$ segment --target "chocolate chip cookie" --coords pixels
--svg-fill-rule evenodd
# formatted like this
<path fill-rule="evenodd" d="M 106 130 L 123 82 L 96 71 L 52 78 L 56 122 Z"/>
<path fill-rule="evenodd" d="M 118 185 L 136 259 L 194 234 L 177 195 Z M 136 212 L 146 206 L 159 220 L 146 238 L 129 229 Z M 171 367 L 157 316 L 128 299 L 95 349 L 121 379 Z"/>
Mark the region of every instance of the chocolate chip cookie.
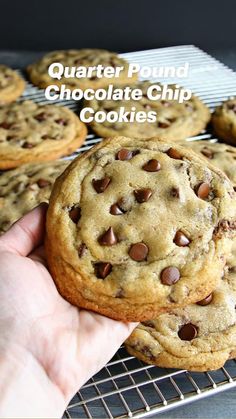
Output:
<path fill-rule="evenodd" d="M 212 116 L 212 125 L 215 133 L 219 138 L 232 145 L 236 145 L 236 98 L 225 101 L 221 106 L 216 108 L 216 109 Z"/>
<path fill-rule="evenodd" d="M 87 131 L 86 127 L 72 111 L 62 106 L 50 105 L 40 105 L 31 101 L 26 101 L 19 103 L 13 103 L 0 108 L 0 169 L 14 168 L 24 163 L 51 160 L 69 154 L 78 148 L 84 141 L 86 137 Z"/>
<path fill-rule="evenodd" d="M 46 245 L 49 268 L 60 293 L 73 304 L 98 312 L 116 319 L 137 321 L 154 318 L 163 310 L 179 307 L 201 300 L 210 294 L 220 280 L 224 263 L 224 256 L 232 244 L 232 240 L 236 233 L 236 195 L 229 180 L 222 172 L 210 165 L 190 150 L 154 139 L 131 139 L 122 137 L 105 140 L 74 161 L 56 182 L 51 196 L 47 220 L 47 234 Z"/>
<path fill-rule="evenodd" d="M 126 348 L 130 354 L 135 356 L 148 364 L 154 364 L 160 367 L 188 369 L 194 371 L 201 371 L 214 370 L 222 367 L 227 360 L 235 356 L 236 350 L 236 313 L 235 309 L 236 301 L 236 250 L 234 256 L 231 260 L 224 277 L 220 282 L 216 290 L 203 299 L 194 304 L 162 314 L 155 319 L 140 324 L 134 331 L 126 342 Z"/>
<path fill-rule="evenodd" d="M 207 141 L 191 141 L 189 142 L 184 142 L 182 145 L 186 147 L 189 147 L 196 152 L 206 159 L 215 166 L 222 170 L 229 178 L 233 184 L 236 191 L 236 148 L 226 144 L 220 143 L 214 143 Z"/>
<path fill-rule="evenodd" d="M 152 84 L 149 82 L 145 81 L 143 82 L 138 82 L 131 87 L 134 89 L 142 89 L 142 98 L 139 100 L 121 100 L 117 101 L 109 100 L 99 101 L 95 99 L 84 103 L 84 107 L 91 107 L 95 112 L 102 111 L 108 112 L 113 111 L 119 112 L 119 110 L 122 106 L 129 114 L 135 108 L 135 112 L 143 112 L 144 115 L 151 111 L 156 112 L 156 120 L 153 122 L 117 122 L 113 123 L 106 121 L 100 124 L 94 120 L 89 124 L 95 133 L 102 137 L 106 137 L 120 135 L 137 138 L 147 138 L 155 136 L 162 140 L 169 141 L 174 141 L 186 139 L 188 137 L 199 134 L 206 126 L 210 118 L 210 110 L 202 103 L 200 99 L 193 95 L 190 100 L 180 103 L 175 100 L 151 100 L 147 98 L 147 90 Z M 168 87 L 173 90 L 176 86 L 172 85 Z"/>
<path fill-rule="evenodd" d="M 55 161 L 55 162 L 31 164 L 27 164 L 15 169 L 0 173 L 0 234 L 8 230 L 13 223 L 33 208 L 43 202 L 48 202 L 53 184 L 55 180 L 64 170 L 68 165 L 68 161 Z"/>
<path fill-rule="evenodd" d="M 38 61 L 27 68 L 29 77 L 32 83 L 42 88 L 45 88 L 51 84 L 60 86 L 64 84 L 72 90 L 79 88 L 84 90 L 87 88 L 97 89 L 98 88 L 105 87 L 115 82 L 120 85 L 128 82 L 132 84 L 137 78 L 136 74 L 128 79 L 127 75 L 128 71 L 128 62 L 122 58 L 119 57 L 116 53 L 100 49 L 83 49 L 79 50 L 64 50 L 51 52 L 45 55 Z M 48 69 L 51 64 L 56 62 L 60 62 L 63 66 L 72 67 L 77 67 L 82 66 L 87 68 L 89 67 L 101 65 L 105 67 L 110 67 L 115 68 L 120 67 L 124 67 L 117 78 L 105 78 L 107 77 L 97 78 L 95 69 L 90 78 L 85 77 L 81 78 L 66 78 L 63 76 L 60 80 L 49 77 Z"/>
<path fill-rule="evenodd" d="M 23 92 L 25 88 L 25 83 L 23 79 L 19 76 L 17 72 L 8 67 L 4 65 L 0 65 L 0 105 L 1 105 L 15 101 Z"/>

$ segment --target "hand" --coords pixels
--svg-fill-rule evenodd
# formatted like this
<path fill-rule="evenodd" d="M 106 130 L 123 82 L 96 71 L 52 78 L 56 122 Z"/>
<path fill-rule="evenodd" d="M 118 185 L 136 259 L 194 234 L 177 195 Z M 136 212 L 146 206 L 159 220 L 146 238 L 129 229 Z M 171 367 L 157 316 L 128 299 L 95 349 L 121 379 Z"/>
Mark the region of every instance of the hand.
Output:
<path fill-rule="evenodd" d="M 67 302 L 60 296 L 47 269 L 43 245 L 44 230 L 47 205 L 42 204 L 13 225 L 11 229 L 0 238 L 0 378 L 0 417 L 49 418 L 61 417 L 68 403 L 78 389 L 93 375 L 102 368 L 132 331 L 136 324 L 125 324 L 88 311 L 78 309 Z"/>

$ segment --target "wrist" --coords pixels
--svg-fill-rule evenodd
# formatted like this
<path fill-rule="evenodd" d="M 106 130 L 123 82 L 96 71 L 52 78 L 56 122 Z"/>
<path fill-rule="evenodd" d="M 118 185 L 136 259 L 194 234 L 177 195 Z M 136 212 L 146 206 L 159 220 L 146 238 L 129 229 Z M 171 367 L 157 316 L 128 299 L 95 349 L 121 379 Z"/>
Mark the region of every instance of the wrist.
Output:
<path fill-rule="evenodd" d="M 4 351 L 0 357 L 0 417 L 9 418 L 56 418 L 61 418 L 66 407 L 66 403 L 64 397 L 57 387 L 51 381 L 42 367 L 32 355 L 31 353 L 16 345 L 12 345 Z"/>

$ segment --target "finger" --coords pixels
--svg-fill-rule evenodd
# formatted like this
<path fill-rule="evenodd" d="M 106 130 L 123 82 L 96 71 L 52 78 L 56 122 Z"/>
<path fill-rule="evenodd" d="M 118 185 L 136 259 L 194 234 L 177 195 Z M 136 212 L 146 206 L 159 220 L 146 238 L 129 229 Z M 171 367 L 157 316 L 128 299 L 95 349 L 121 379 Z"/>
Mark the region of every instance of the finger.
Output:
<path fill-rule="evenodd" d="M 80 323 L 78 341 L 78 358 L 83 360 L 83 370 L 80 377 L 84 383 L 93 375 L 101 369 L 112 357 L 117 351 L 121 345 L 128 337 L 139 323 L 127 323 L 110 319 L 110 318 L 84 310 L 80 310 Z M 75 383 L 75 387 L 79 385 Z M 91 359 L 94 361 L 91 363 Z"/>
<path fill-rule="evenodd" d="M 45 218 L 48 205 L 46 203 L 42 203 L 19 220 L 2 236 L 0 238 L 0 246 L 2 246 L 9 251 L 16 253 L 23 256 L 27 256 L 33 249 L 41 244 L 43 240 L 45 229 Z"/>

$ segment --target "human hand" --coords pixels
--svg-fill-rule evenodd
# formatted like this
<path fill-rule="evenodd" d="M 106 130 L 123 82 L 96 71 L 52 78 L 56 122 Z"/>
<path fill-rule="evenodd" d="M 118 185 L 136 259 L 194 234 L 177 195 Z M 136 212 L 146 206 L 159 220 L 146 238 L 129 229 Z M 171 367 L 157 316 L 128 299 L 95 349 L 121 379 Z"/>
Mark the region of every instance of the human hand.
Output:
<path fill-rule="evenodd" d="M 0 238 L 0 294 L 1 298 L 0 313 L 0 417 L 49 418 L 61 417 L 69 401 L 80 387 L 93 375 L 102 368 L 132 331 L 136 324 L 119 322 L 94 313 L 76 308 L 63 299 L 58 293 L 51 276 L 47 269 L 43 245 L 44 229 L 47 204 L 42 204 L 13 225 L 11 229 Z"/>

